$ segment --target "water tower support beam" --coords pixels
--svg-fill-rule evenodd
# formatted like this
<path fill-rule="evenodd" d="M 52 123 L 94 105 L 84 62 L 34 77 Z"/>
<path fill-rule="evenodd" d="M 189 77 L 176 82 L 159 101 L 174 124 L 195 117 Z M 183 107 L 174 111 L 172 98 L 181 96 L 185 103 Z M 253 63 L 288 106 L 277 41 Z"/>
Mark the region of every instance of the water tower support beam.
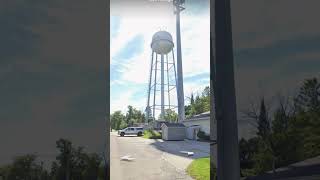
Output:
<path fill-rule="evenodd" d="M 168 90 L 168 105 L 169 105 L 168 109 L 170 109 L 170 86 L 169 71 L 169 65 L 168 58 L 168 54 L 166 55 L 167 69 L 167 82 L 168 88 L 167 86 Z"/>
<path fill-rule="evenodd" d="M 164 103 L 164 56 L 165 55 L 161 54 L 161 118 L 163 118 L 165 114 Z"/>
<path fill-rule="evenodd" d="M 150 73 L 149 80 L 148 92 L 147 107 L 146 105 L 147 109 L 146 107 L 147 118 L 145 119 L 145 123 L 148 123 L 149 122 L 150 114 L 150 100 L 151 86 L 152 76 L 153 64 L 154 66 L 153 61 L 153 57 L 154 53 L 152 50 L 151 61 L 150 71 L 149 75 Z"/>
<path fill-rule="evenodd" d="M 157 59 L 158 55 L 156 54 L 155 70 L 155 74 L 154 85 L 154 94 L 153 109 L 153 122 L 155 119 L 155 105 L 156 91 L 157 77 L 157 66 L 158 62 Z"/>

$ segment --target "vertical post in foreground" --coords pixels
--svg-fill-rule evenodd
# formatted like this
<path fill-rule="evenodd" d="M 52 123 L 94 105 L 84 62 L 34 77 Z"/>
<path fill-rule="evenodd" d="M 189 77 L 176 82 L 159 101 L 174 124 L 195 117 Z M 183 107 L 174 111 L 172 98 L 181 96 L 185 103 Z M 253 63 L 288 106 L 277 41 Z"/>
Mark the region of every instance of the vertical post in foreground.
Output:
<path fill-rule="evenodd" d="M 235 90 L 234 75 L 233 53 L 232 42 L 231 14 L 230 7 L 230 0 L 215 0 L 214 8 L 215 16 L 215 66 L 216 72 L 215 83 L 215 92 L 217 128 L 217 146 L 218 150 L 217 154 L 217 168 L 218 180 L 236 180 L 240 179 L 240 169 L 238 147 L 238 136 L 236 102 Z"/>
<path fill-rule="evenodd" d="M 182 0 L 177 0 L 173 1 L 175 7 L 176 19 L 176 34 L 177 54 L 177 86 L 178 106 L 178 114 L 179 116 L 178 121 L 180 122 L 184 120 L 185 114 L 184 99 L 183 80 L 182 60 L 181 45 L 180 25 L 180 12 L 185 9 L 181 6 L 183 2 Z"/>

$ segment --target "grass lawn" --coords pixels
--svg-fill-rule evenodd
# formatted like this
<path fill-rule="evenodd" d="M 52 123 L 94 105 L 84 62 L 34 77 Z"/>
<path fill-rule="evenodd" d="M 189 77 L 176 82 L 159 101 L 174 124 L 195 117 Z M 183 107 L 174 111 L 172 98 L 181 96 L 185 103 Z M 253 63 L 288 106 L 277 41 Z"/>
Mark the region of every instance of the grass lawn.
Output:
<path fill-rule="evenodd" d="M 162 137 L 160 133 L 152 130 L 145 130 L 143 133 L 143 138 L 152 139 L 161 139 Z"/>
<path fill-rule="evenodd" d="M 187 172 L 189 175 L 197 180 L 210 180 L 210 158 L 208 157 L 204 158 L 200 158 L 195 160 L 188 166 L 187 171 Z"/>

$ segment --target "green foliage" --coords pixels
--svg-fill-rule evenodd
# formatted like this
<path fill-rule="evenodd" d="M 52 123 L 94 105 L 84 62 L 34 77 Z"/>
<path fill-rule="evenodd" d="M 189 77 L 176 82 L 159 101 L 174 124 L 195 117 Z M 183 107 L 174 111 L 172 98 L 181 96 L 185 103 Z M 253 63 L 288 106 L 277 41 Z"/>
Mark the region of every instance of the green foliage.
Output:
<path fill-rule="evenodd" d="M 145 122 L 145 118 L 144 114 L 140 111 L 131 106 L 128 106 L 128 110 L 125 116 L 121 111 L 115 111 L 110 117 L 110 122 L 111 128 L 117 130 L 125 128 L 129 126 L 132 126 L 137 123 L 141 123 Z"/>
<path fill-rule="evenodd" d="M 302 160 L 320 155 L 320 110 L 319 106 L 320 96 L 320 87 L 318 82 L 315 78 L 305 80 L 297 96 L 292 102 L 290 101 L 285 102 L 281 98 L 278 107 L 275 111 L 272 117 L 272 126 L 268 126 L 268 117 L 265 106 L 263 101 L 261 102 L 258 126 L 258 136 L 248 140 L 241 139 L 239 143 L 240 162 L 249 161 L 253 161 L 254 163 L 253 167 L 245 163 L 241 163 L 241 172 L 244 176 L 249 175 L 258 174 L 280 167 L 287 166 L 291 164 Z M 295 106 L 290 106 L 291 103 Z"/>
<path fill-rule="evenodd" d="M 264 139 L 268 138 L 267 137 L 270 133 L 270 122 L 268 118 L 268 117 L 264 100 L 264 98 L 262 98 L 260 107 L 260 111 L 258 119 L 258 130 L 257 135 L 263 138 Z"/>
<path fill-rule="evenodd" d="M 300 147 L 302 148 L 304 158 L 314 157 L 315 156 L 320 155 L 320 111 L 318 112 L 310 111 L 312 112 L 301 112 L 296 115 L 293 119 L 291 124 L 290 125 L 290 129 L 292 132 L 292 134 L 295 133 L 296 137 L 299 138 L 300 143 Z"/>
<path fill-rule="evenodd" d="M 123 129 L 127 127 L 129 125 L 124 121 L 119 122 L 121 123 L 119 127 L 119 129 Z"/>
<path fill-rule="evenodd" d="M 156 131 L 152 130 L 145 130 L 143 133 L 143 138 L 150 139 L 161 139 L 162 137 L 160 133 Z"/>
<path fill-rule="evenodd" d="M 274 157 L 268 146 L 268 144 L 262 140 L 261 141 L 259 144 L 259 147 L 258 152 L 254 154 L 253 159 L 255 163 L 254 166 L 254 172 L 258 174 L 260 174 L 266 171 L 272 170 L 274 159 Z"/>
<path fill-rule="evenodd" d="M 255 170 L 250 168 L 250 169 L 243 168 L 242 170 L 241 168 L 241 173 L 240 171 L 241 177 L 246 177 L 255 176 L 256 174 Z"/>
<path fill-rule="evenodd" d="M 128 106 L 128 110 L 126 114 L 126 122 L 129 126 L 133 126 L 136 123 L 141 123 L 145 121 L 145 117 L 143 113 L 140 111 L 136 109 L 130 105 Z"/>
<path fill-rule="evenodd" d="M 56 157 L 56 161 L 52 162 L 51 167 L 51 171 L 49 172 L 43 167 L 43 163 L 37 161 L 37 156 L 32 154 L 23 155 L 15 158 L 12 164 L 7 165 L 0 167 L 0 176 L 7 180 L 19 180 L 23 179 L 28 180 L 57 180 L 66 179 L 67 176 L 71 180 L 76 180 L 99 179 L 104 179 L 105 175 L 104 167 L 102 165 L 102 159 L 98 154 L 94 153 L 85 153 L 82 147 L 73 147 L 71 141 L 64 139 L 60 139 L 56 142 L 56 146 L 60 153 Z"/>
<path fill-rule="evenodd" d="M 197 180 L 209 180 L 210 178 L 210 158 L 208 157 L 204 158 L 200 158 L 193 161 L 187 168 L 187 172 L 189 175 Z"/>
<path fill-rule="evenodd" d="M 311 78 L 313 79 L 306 79 L 303 83 L 302 87 L 301 87 L 298 95 L 295 100 L 295 104 L 297 109 L 300 111 L 319 111 L 320 109 L 320 82 L 315 78 Z"/>
<path fill-rule="evenodd" d="M 186 117 L 190 117 L 194 115 L 209 111 L 210 111 L 210 87 L 208 86 L 202 91 L 201 96 L 197 95 L 195 98 L 193 93 L 192 92 L 190 99 L 190 105 L 186 106 L 185 105 L 185 109 Z"/>
<path fill-rule="evenodd" d="M 126 123 L 125 119 L 126 117 L 120 112 L 122 111 L 117 111 L 112 114 L 111 115 L 111 119 L 110 117 L 111 123 L 111 125 L 110 123 L 112 129 L 118 130 L 122 128 L 120 127 L 124 125 L 124 123 Z"/>
<path fill-rule="evenodd" d="M 165 114 L 163 118 L 165 118 L 163 119 L 169 122 L 177 122 L 178 118 L 178 114 L 174 111 L 170 109 L 166 109 L 165 112 Z"/>
<path fill-rule="evenodd" d="M 48 173 L 43 167 L 42 162 L 40 163 L 36 162 L 37 156 L 33 154 L 29 154 L 21 156 L 15 157 L 13 163 L 10 165 L 4 166 L 0 168 L 0 175 L 5 179 L 12 180 L 25 179 L 40 180 L 44 179 L 44 180 L 49 178 L 49 174 Z"/>
<path fill-rule="evenodd" d="M 205 134 L 205 132 L 201 131 L 199 131 L 197 135 L 199 138 L 199 139 L 206 140 L 210 140 L 210 136 Z"/>
<path fill-rule="evenodd" d="M 100 156 L 94 153 L 91 154 L 85 153 L 83 147 L 73 147 L 72 143 L 68 140 L 64 139 L 59 139 L 56 143 L 58 149 L 60 153 L 57 157 L 57 161 L 53 162 L 51 168 L 52 166 L 51 174 L 54 178 L 52 179 L 65 179 L 68 175 L 70 178 L 70 180 L 77 180 L 94 179 L 98 179 L 99 173 L 101 166 L 102 160 Z"/>

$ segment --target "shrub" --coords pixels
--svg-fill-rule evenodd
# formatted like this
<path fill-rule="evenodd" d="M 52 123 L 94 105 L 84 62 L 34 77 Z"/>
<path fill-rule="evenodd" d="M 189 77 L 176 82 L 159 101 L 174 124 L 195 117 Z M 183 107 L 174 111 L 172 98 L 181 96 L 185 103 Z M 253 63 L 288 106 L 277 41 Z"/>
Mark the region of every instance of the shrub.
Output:
<path fill-rule="evenodd" d="M 161 139 L 162 137 L 160 133 L 156 131 L 152 130 L 145 130 L 143 133 L 143 137 L 149 139 Z"/>
<path fill-rule="evenodd" d="M 197 135 L 200 139 L 205 140 L 210 140 L 210 136 L 206 135 L 205 132 L 201 131 L 199 131 Z"/>

